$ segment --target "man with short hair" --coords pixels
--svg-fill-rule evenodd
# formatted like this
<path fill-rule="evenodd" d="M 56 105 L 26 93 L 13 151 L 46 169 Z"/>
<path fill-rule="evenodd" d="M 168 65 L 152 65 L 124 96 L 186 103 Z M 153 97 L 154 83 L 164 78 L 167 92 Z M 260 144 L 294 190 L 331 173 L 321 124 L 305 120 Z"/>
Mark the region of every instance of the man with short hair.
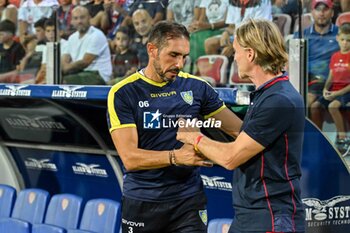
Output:
<path fill-rule="evenodd" d="M 145 67 L 148 63 L 148 58 L 146 46 L 147 42 L 148 42 L 149 34 L 151 30 L 153 25 L 151 16 L 149 14 L 145 9 L 139 9 L 134 12 L 132 16 L 132 20 L 135 30 L 138 33 L 135 36 L 133 43 L 131 44 L 131 48 L 135 51 L 137 51 L 138 58 L 140 63 L 140 67 Z"/>
<path fill-rule="evenodd" d="M 212 166 L 196 154 L 191 146 L 185 145 L 176 140 L 177 120 L 180 116 L 193 120 L 202 116 L 206 119 L 212 117 L 222 122 L 221 128 L 232 134 L 237 133 L 242 121 L 225 107 L 224 103 L 218 98 L 218 94 L 208 83 L 201 79 L 181 71 L 190 50 L 189 34 L 185 26 L 174 22 L 162 21 L 154 26 L 150 33 L 147 48 L 149 59 L 147 66 L 113 86 L 108 94 L 108 121 L 112 139 L 125 168 L 122 203 L 122 233 L 172 232 L 207 233 L 207 225 L 206 200 L 198 166 Z"/>
<path fill-rule="evenodd" d="M 17 42 L 13 39 L 16 30 L 16 26 L 12 21 L 8 20 L 4 20 L 0 22 L 0 72 L 1 74 L 7 72 L 13 71 L 16 70 L 16 66 L 20 63 L 20 60 L 24 57 L 25 53 L 25 51 L 21 44 Z"/>
<path fill-rule="evenodd" d="M 98 29 L 90 25 L 90 16 L 88 10 L 82 6 L 76 6 L 72 12 L 72 22 L 77 31 L 69 37 L 65 47 L 65 51 L 63 51 L 62 61 L 63 83 L 68 84 L 97 85 L 102 85 L 111 79 L 112 71 L 111 56 L 106 36 Z"/>
<path fill-rule="evenodd" d="M 303 33 L 304 38 L 308 40 L 308 84 L 307 107 L 310 107 L 313 102 L 320 96 L 321 96 L 324 85 L 329 73 L 329 64 L 331 56 L 334 52 L 340 50 L 336 40 L 336 36 L 338 32 L 338 27 L 332 23 L 332 18 L 334 13 L 332 0 L 312 0 L 312 16 L 315 22 L 310 27 L 305 29 Z M 297 37 L 299 32 L 295 32 L 294 36 Z"/>

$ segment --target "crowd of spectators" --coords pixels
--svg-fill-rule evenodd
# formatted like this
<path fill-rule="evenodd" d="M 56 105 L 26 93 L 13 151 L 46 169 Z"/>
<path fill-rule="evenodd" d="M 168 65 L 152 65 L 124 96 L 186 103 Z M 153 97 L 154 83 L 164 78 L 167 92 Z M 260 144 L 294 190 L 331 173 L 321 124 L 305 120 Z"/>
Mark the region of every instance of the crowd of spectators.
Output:
<path fill-rule="evenodd" d="M 149 32 L 154 24 L 162 20 L 171 20 L 184 24 L 191 34 L 190 42 L 191 46 L 189 60 L 192 64 L 190 72 L 195 71 L 196 60 L 202 55 L 211 54 L 220 54 L 228 57 L 231 63 L 234 53 L 232 46 L 234 29 L 247 18 L 263 18 L 273 20 L 277 14 L 286 14 L 291 16 L 292 23 L 288 33 L 298 37 L 294 25 L 298 17 L 298 0 L 161 0 L 155 1 L 137 0 L 0 0 L 0 82 L 23 83 L 46 83 L 46 66 L 48 53 L 45 44 L 59 41 L 61 50 L 62 83 L 77 84 L 113 85 L 140 68 L 147 66 L 148 60 L 146 47 Z M 329 76 L 331 56 L 339 50 L 338 28 L 335 24 L 338 15 L 344 12 L 350 11 L 349 0 L 304 0 L 302 13 L 312 15 L 312 24 L 303 31 L 304 38 L 309 40 L 308 82 L 309 86 L 308 101 L 307 105 L 314 116 L 318 116 L 318 110 L 325 106 L 318 104 L 314 104 L 325 92 L 325 84 Z M 53 35 L 58 25 L 57 36 Z M 314 117 L 314 121 L 318 123 L 318 118 Z M 340 139 L 344 139 L 342 132 Z M 328 91 L 333 89 L 328 86 Z M 345 81 L 349 82 L 350 77 Z"/>

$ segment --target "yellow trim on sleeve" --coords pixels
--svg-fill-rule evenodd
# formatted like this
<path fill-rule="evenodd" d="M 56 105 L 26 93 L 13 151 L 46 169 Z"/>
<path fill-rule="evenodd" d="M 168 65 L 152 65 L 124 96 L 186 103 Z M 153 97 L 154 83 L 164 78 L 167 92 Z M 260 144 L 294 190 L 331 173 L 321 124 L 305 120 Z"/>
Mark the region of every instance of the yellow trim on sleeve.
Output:
<path fill-rule="evenodd" d="M 209 114 L 204 116 L 204 119 L 207 119 L 217 114 L 222 111 L 222 110 L 226 108 L 226 106 L 224 103 L 223 106 L 220 107 L 220 108 Z"/>
<path fill-rule="evenodd" d="M 124 128 L 136 128 L 136 124 L 123 124 L 115 127 L 113 127 L 109 129 L 109 130 L 111 134 L 114 130 Z"/>
<path fill-rule="evenodd" d="M 110 123 L 111 125 L 110 131 L 117 128 L 121 128 L 122 124 L 121 124 L 114 106 L 115 94 L 119 89 L 128 84 L 136 81 L 140 78 L 138 74 L 139 73 L 136 73 L 132 75 L 116 84 L 111 88 L 108 94 L 107 103 L 108 110 Z M 133 125 L 131 124 L 124 124 L 127 125 Z M 129 127 L 131 126 L 127 126 L 125 127 Z"/>

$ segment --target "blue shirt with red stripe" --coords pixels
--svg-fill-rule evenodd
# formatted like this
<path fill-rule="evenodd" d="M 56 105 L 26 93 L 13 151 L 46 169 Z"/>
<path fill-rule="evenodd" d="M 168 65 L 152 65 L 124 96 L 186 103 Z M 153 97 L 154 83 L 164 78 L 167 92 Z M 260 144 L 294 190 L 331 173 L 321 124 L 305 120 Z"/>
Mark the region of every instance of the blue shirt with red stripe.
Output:
<path fill-rule="evenodd" d="M 304 103 L 300 94 L 294 89 L 287 76 L 284 74 L 267 82 L 250 94 L 250 104 L 241 129 L 253 139 L 265 147 L 264 150 L 236 169 L 233 176 L 233 205 L 235 209 L 235 215 L 232 227 L 233 232 L 296 232 L 304 231 L 304 210 L 300 195 L 301 157 L 305 117 L 304 112 Z"/>

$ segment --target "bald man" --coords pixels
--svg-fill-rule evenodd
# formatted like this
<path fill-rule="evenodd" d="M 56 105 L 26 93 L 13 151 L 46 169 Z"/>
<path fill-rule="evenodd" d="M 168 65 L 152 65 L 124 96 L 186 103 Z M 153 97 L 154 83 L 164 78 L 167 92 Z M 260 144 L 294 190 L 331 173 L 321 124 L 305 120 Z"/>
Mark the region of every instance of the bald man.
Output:
<path fill-rule="evenodd" d="M 62 55 L 62 61 L 63 83 L 68 84 L 97 85 L 102 85 L 111 79 L 112 72 L 111 57 L 109 47 L 106 36 L 98 29 L 90 25 L 90 16 L 88 11 L 85 7 L 77 6 L 72 12 L 72 24 L 77 31 L 68 38 L 67 46 Z"/>
<path fill-rule="evenodd" d="M 151 30 L 153 25 L 151 16 L 149 14 L 146 10 L 142 9 L 139 9 L 134 12 L 132 16 L 132 20 L 135 30 L 137 33 L 131 46 L 131 48 L 135 51 L 137 51 L 137 55 L 139 59 L 141 68 L 145 67 L 148 63 L 148 56 L 146 47 L 147 41 L 148 43 L 149 34 Z"/>

